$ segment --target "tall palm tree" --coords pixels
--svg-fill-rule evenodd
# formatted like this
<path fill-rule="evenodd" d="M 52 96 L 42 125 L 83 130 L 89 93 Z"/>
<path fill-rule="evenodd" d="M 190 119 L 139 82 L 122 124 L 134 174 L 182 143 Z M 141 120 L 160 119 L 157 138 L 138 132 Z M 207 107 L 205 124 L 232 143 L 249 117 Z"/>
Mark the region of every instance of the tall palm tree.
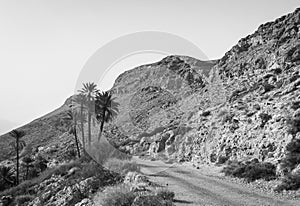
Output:
<path fill-rule="evenodd" d="M 97 92 L 95 103 L 95 108 L 96 118 L 100 124 L 100 129 L 98 139 L 99 142 L 100 140 L 103 129 L 104 123 L 106 123 L 110 121 L 117 115 L 119 111 L 118 109 L 119 103 L 115 102 L 110 92 L 101 92 L 103 93 Z"/>
<path fill-rule="evenodd" d="M 63 118 L 64 120 L 67 124 L 68 128 L 68 132 L 73 135 L 74 135 L 76 147 L 77 149 L 78 156 L 80 159 L 80 151 L 78 139 L 77 134 L 77 124 L 78 112 L 77 114 L 76 110 L 68 110 L 65 117 Z"/>
<path fill-rule="evenodd" d="M 80 91 L 79 89 L 80 94 L 84 95 L 85 96 L 87 100 L 88 114 L 88 141 L 90 147 L 91 145 L 91 121 L 92 115 L 94 112 L 94 102 L 95 96 L 98 91 L 97 89 L 97 85 L 94 83 L 92 83 L 88 82 L 90 83 L 85 83 L 84 82 L 83 87 Z"/>
<path fill-rule="evenodd" d="M 80 105 L 80 113 L 79 117 L 80 121 L 80 126 L 82 137 L 83 150 L 85 151 L 85 145 L 84 128 L 84 124 L 86 120 L 85 119 L 85 113 L 84 113 L 86 102 L 86 98 L 83 94 L 79 94 L 75 96 L 74 102 Z"/>
<path fill-rule="evenodd" d="M 10 135 L 11 136 L 15 138 L 15 142 L 12 143 L 12 145 L 15 149 L 17 154 L 17 158 L 16 162 L 17 160 L 16 177 L 16 183 L 18 186 L 19 182 L 19 151 L 25 147 L 25 141 L 21 140 L 22 137 L 25 136 L 25 132 L 21 130 L 13 130 L 9 133 Z"/>
<path fill-rule="evenodd" d="M 13 176 L 13 174 L 10 167 L 4 166 L 0 166 L 0 176 L 2 180 L 10 185 L 14 185 Z"/>

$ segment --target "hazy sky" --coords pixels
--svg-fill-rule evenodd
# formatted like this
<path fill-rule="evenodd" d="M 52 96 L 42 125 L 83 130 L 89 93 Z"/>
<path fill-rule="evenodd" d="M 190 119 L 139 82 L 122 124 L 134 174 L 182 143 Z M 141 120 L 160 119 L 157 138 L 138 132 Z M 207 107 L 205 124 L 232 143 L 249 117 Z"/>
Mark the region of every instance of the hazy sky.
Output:
<path fill-rule="evenodd" d="M 175 0 L 121 0 L 117 1 L 83 0 L 0 0 L 0 91 L 1 97 L 0 118 L 21 124 L 28 122 L 60 106 L 68 96 L 73 93 L 76 80 L 83 66 L 89 57 L 99 48 L 110 41 L 123 35 L 139 31 L 152 30 L 172 33 L 192 41 L 211 59 L 221 58 L 223 54 L 233 46 L 241 38 L 253 33 L 259 25 L 293 11 L 300 5 L 298 0 L 217 0 L 187 0 L 183 1 Z M 134 58 L 120 66 L 121 70 L 129 69 L 133 66 L 159 60 L 162 56 L 156 55 L 140 58 Z M 107 83 L 106 88 L 112 86 Z M 115 77 L 119 72 L 114 72 Z"/>

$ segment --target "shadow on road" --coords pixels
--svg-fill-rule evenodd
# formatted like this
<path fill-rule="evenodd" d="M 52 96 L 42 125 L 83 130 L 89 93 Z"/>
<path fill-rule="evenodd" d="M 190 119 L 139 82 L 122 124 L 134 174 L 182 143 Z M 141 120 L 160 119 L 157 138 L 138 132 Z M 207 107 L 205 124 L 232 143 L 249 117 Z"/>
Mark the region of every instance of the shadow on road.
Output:
<path fill-rule="evenodd" d="M 190 201 L 182 200 L 174 199 L 173 202 L 176 203 L 188 204 L 192 204 L 194 202 Z"/>

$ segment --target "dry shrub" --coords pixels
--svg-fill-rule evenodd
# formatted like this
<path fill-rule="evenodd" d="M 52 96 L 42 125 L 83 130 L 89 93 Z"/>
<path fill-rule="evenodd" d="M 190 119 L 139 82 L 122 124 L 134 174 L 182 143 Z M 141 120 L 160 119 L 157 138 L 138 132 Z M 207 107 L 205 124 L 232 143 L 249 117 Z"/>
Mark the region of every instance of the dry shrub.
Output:
<path fill-rule="evenodd" d="M 15 204 L 18 205 L 22 206 L 23 205 L 27 205 L 28 202 L 32 201 L 35 197 L 36 196 L 28 195 L 19 195 L 21 196 L 17 196 L 14 201 Z"/>
<path fill-rule="evenodd" d="M 300 175 L 299 173 L 297 174 L 289 174 L 283 178 L 281 184 L 276 187 L 275 190 L 275 191 L 280 192 L 284 190 L 296 190 L 300 189 Z"/>
<path fill-rule="evenodd" d="M 104 167 L 114 172 L 118 173 L 122 175 L 126 175 L 129 172 L 140 172 L 140 168 L 139 165 L 135 164 L 137 163 L 131 160 L 122 160 L 115 158 L 111 158 L 105 162 Z"/>
<path fill-rule="evenodd" d="M 244 178 L 249 182 L 256 181 L 254 180 L 261 179 L 270 180 L 275 178 L 276 176 L 276 169 L 275 165 L 272 164 L 267 162 L 249 162 L 245 163 L 239 162 L 232 162 L 221 171 L 224 172 L 226 176 L 231 176 L 240 178 Z"/>
<path fill-rule="evenodd" d="M 156 196 L 160 197 L 165 200 L 173 202 L 172 201 L 174 200 L 175 194 L 175 193 L 167 189 L 163 188 L 164 189 L 158 189 L 155 193 Z"/>
<path fill-rule="evenodd" d="M 286 149 L 286 155 L 282 160 L 282 166 L 290 171 L 295 168 L 299 163 L 300 165 L 300 139 L 293 139 L 292 141 L 287 144 Z"/>
<path fill-rule="evenodd" d="M 130 188 L 127 186 L 123 184 L 122 185 L 118 185 L 107 188 L 103 193 L 99 193 L 94 197 L 94 201 L 95 205 L 110 206 L 131 206 L 136 196 L 137 195 L 133 193 L 135 192 L 130 191 Z"/>

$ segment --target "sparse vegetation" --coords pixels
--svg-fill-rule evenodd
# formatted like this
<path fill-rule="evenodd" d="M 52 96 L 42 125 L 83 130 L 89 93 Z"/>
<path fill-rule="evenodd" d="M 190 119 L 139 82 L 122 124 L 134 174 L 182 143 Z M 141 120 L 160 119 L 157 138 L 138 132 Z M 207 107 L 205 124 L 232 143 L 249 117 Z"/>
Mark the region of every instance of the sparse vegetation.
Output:
<path fill-rule="evenodd" d="M 113 174 L 107 171 L 101 166 L 97 164 L 89 159 L 84 158 L 80 158 L 75 161 L 61 165 L 57 167 L 53 168 L 49 168 L 40 173 L 38 177 L 28 180 L 24 181 L 17 186 L 8 189 L 0 193 L 0 197 L 10 195 L 14 197 L 25 194 L 32 195 L 36 195 L 33 187 L 40 184 L 44 181 L 50 178 L 54 175 L 61 176 L 65 176 L 65 185 L 71 185 L 77 183 L 81 180 L 86 179 L 90 177 L 94 177 L 93 181 L 91 182 L 93 190 L 97 190 L 100 186 L 108 185 L 121 180 L 121 179 L 117 174 Z M 77 168 L 76 172 L 69 174 L 69 171 L 73 168 Z"/>
<path fill-rule="evenodd" d="M 294 137 L 299 131 L 300 133 L 300 118 L 299 116 L 297 117 L 291 117 L 287 118 L 288 132 L 288 133 L 293 135 Z"/>
<path fill-rule="evenodd" d="M 286 154 L 284 158 L 282 159 L 281 163 L 282 167 L 286 169 L 289 172 L 283 178 L 281 184 L 276 187 L 275 190 L 279 192 L 285 190 L 296 190 L 300 188 L 300 173 L 292 173 L 292 170 L 296 168 L 300 163 L 300 139 L 294 139 L 289 143 L 287 144 L 286 149 Z"/>
<path fill-rule="evenodd" d="M 300 189 L 300 175 L 299 173 L 297 174 L 289 174 L 283 178 L 281 184 L 276 187 L 275 190 L 275 191 L 280 192 L 284 190 L 296 190 Z"/>
<path fill-rule="evenodd" d="M 108 159 L 103 166 L 110 170 L 120 174 L 125 175 L 129 172 L 138 172 L 140 171 L 140 167 L 133 161 L 129 160 L 123 160 L 115 158 L 110 158 L 112 159 Z"/>
<path fill-rule="evenodd" d="M 243 162 L 239 162 L 235 161 L 237 162 L 231 162 L 224 168 L 222 172 L 224 172 L 226 176 L 231 176 L 245 179 L 249 182 L 255 181 L 255 180 L 259 179 L 270 180 L 275 178 L 276 176 L 276 169 L 275 165 L 272 164 L 267 162 L 260 162 L 252 161 L 244 163 Z"/>
<path fill-rule="evenodd" d="M 283 167 L 288 169 L 288 171 L 290 171 L 295 168 L 299 163 L 300 165 L 300 139 L 294 139 L 289 143 L 287 144 L 286 149 L 286 154 L 284 158 L 282 159 L 281 163 Z"/>
<path fill-rule="evenodd" d="M 259 116 L 261 119 L 261 123 L 260 127 L 263 128 L 268 121 L 272 118 L 272 116 L 266 113 L 260 113 Z"/>
<path fill-rule="evenodd" d="M 164 200 L 172 202 L 174 200 L 175 194 L 175 193 L 167 189 L 163 188 L 162 189 L 158 189 L 155 194 L 156 194 L 156 196 L 160 197 Z"/>
<path fill-rule="evenodd" d="M 17 196 L 14 201 L 14 204 L 19 205 L 27 205 L 26 203 L 30 202 L 31 201 L 36 197 L 32 195 L 19 195 L 21 196 Z"/>
<path fill-rule="evenodd" d="M 119 185 L 118 185 L 107 188 L 104 192 L 105 193 L 97 193 L 99 194 L 95 196 L 94 201 L 96 205 L 111 206 L 131 206 L 136 196 L 137 195 L 133 192 L 129 190 L 131 189 L 126 185 L 123 184 Z"/>

